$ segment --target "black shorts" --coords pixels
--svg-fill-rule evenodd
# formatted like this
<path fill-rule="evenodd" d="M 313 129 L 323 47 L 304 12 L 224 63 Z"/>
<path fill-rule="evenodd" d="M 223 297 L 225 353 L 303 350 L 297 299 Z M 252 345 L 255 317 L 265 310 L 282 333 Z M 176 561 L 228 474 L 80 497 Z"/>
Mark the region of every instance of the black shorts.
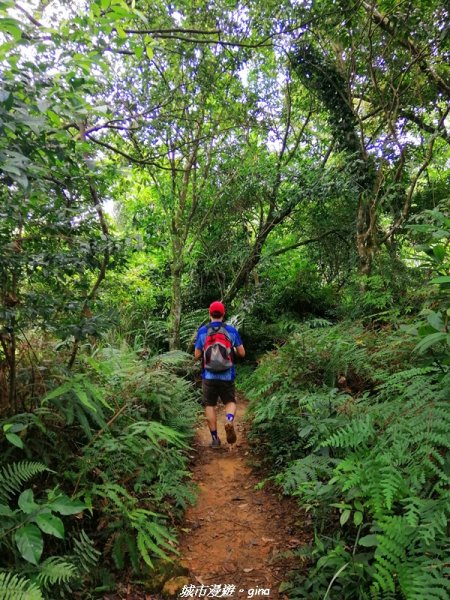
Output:
<path fill-rule="evenodd" d="M 235 397 L 235 381 L 228 381 L 209 379 L 211 380 L 202 379 L 203 401 L 203 406 L 216 406 L 219 397 L 224 404 L 231 402 L 236 402 Z"/>

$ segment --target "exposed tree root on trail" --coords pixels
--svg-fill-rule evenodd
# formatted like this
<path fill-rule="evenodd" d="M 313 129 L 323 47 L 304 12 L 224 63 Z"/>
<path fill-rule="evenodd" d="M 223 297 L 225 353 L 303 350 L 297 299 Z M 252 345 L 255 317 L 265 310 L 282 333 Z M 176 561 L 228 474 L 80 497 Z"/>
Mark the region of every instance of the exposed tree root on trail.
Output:
<path fill-rule="evenodd" d="M 198 455 L 193 471 L 193 477 L 199 486 L 199 496 L 196 505 L 188 510 L 186 517 L 185 531 L 180 544 L 180 553 L 183 558 L 182 564 L 188 568 L 191 582 L 197 586 L 231 586 L 229 598 L 240 598 L 268 596 L 268 589 L 271 598 L 287 598 L 277 590 L 287 571 L 297 562 L 289 551 L 305 543 L 304 539 L 310 536 L 306 524 L 299 523 L 298 509 L 293 501 L 282 498 L 269 486 L 262 489 L 254 489 L 260 480 L 249 464 L 249 454 L 244 425 L 241 420 L 246 408 L 246 402 L 239 402 L 236 420 L 237 442 L 231 449 L 225 439 L 223 407 L 219 409 L 218 417 L 219 435 L 222 441 L 221 449 L 213 449 L 209 447 L 211 440 L 206 424 L 199 429 L 196 448 Z"/>

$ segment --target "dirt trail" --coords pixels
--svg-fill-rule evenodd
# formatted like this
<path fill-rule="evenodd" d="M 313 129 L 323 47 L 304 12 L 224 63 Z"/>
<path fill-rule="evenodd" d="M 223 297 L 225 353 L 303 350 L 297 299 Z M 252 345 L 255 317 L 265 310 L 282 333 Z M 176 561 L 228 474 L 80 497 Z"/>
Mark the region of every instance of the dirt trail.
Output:
<path fill-rule="evenodd" d="M 219 449 L 209 448 L 211 438 L 206 423 L 199 428 L 197 438 L 197 459 L 193 468 L 193 479 L 200 486 L 197 504 L 188 510 L 185 521 L 185 532 L 180 541 L 180 554 L 183 558 L 182 564 L 189 569 L 191 582 L 197 586 L 227 585 L 236 588 L 228 587 L 229 598 L 267 597 L 274 598 L 288 598 L 277 590 L 293 560 L 279 554 L 302 544 L 295 515 L 295 504 L 280 498 L 271 489 L 254 490 L 259 479 L 248 464 L 249 454 L 242 417 L 247 403 L 239 401 L 236 419 L 237 442 L 230 451 L 225 435 L 223 407 L 218 410 L 218 430 L 223 446 Z"/>

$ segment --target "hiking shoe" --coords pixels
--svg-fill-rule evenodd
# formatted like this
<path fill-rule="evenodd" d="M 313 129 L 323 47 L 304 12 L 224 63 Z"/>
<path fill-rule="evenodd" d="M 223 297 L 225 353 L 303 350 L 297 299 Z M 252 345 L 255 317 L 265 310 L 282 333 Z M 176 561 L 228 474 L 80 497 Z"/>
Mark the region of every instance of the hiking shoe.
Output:
<path fill-rule="evenodd" d="M 227 441 L 230 445 L 235 443 L 237 439 L 235 431 L 233 422 L 232 421 L 228 421 L 225 425 L 226 437 Z"/>
<path fill-rule="evenodd" d="M 221 446 L 221 442 L 219 438 L 213 438 L 213 439 L 210 445 L 211 448 L 219 448 Z"/>

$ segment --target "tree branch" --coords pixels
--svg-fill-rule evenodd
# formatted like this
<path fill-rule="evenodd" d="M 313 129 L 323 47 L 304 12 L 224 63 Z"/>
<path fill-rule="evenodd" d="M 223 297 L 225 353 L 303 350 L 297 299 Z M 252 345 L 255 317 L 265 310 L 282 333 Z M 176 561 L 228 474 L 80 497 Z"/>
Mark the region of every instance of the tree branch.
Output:
<path fill-rule="evenodd" d="M 281 255 L 290 251 L 309 244 L 319 241 L 324 238 L 330 235 L 334 234 L 342 240 L 348 245 L 347 240 L 340 235 L 342 231 L 338 229 L 334 229 L 326 232 L 316 237 L 300 241 L 285 247 L 277 250 L 263 257 L 265 259 L 272 258 Z"/>
<path fill-rule="evenodd" d="M 26 16 L 29 21 L 33 24 L 38 27 L 43 27 L 43 24 L 41 23 L 36 19 L 24 8 L 17 3 L 15 3 L 15 8 L 16 8 Z"/>
<path fill-rule="evenodd" d="M 163 170 L 171 171 L 173 169 L 170 167 L 166 167 L 151 160 L 147 159 L 139 159 L 128 154 L 117 148 L 113 146 L 108 143 L 101 141 L 87 134 L 87 138 L 96 144 L 106 148 L 111 151 L 118 154 L 127 159 L 131 162 L 136 164 L 147 165 L 151 165 Z M 177 169 L 180 173 L 184 171 L 184 169 Z"/>
<path fill-rule="evenodd" d="M 375 4 L 366 0 L 362 0 L 362 5 L 369 14 L 372 20 L 381 28 L 390 35 L 397 40 L 400 45 L 409 50 L 414 57 L 417 58 L 420 69 L 430 77 L 438 88 L 440 92 L 444 93 L 447 97 L 450 96 L 450 85 L 442 79 L 426 61 L 424 52 L 417 47 L 410 35 L 396 36 L 396 26 L 391 20 L 376 9 Z M 430 53 L 429 48 L 426 53 Z"/>
<path fill-rule="evenodd" d="M 125 33 L 136 34 L 146 34 L 150 35 L 161 34 L 170 34 L 175 33 L 188 34 L 211 35 L 218 35 L 222 33 L 222 30 L 217 29 L 215 30 L 189 29 L 179 28 L 170 28 L 166 29 L 124 29 Z"/>
<path fill-rule="evenodd" d="M 438 135 L 436 132 L 431 138 L 430 143 L 429 141 L 427 152 L 423 161 L 411 183 L 405 199 L 401 213 L 399 217 L 388 231 L 381 241 L 380 245 L 389 240 L 398 228 L 405 222 L 408 217 L 412 199 L 412 197 L 420 177 L 432 160 L 434 144 Z M 450 110 L 449 107 L 446 112 L 442 117 L 441 122 L 445 119 Z"/>
<path fill-rule="evenodd" d="M 432 134 L 437 134 L 450 144 L 450 136 L 448 132 L 445 128 L 445 124 L 441 121 L 437 128 L 426 123 L 425 123 L 423 119 L 411 112 L 406 110 L 400 110 L 399 115 L 414 123 L 422 130 Z"/>

